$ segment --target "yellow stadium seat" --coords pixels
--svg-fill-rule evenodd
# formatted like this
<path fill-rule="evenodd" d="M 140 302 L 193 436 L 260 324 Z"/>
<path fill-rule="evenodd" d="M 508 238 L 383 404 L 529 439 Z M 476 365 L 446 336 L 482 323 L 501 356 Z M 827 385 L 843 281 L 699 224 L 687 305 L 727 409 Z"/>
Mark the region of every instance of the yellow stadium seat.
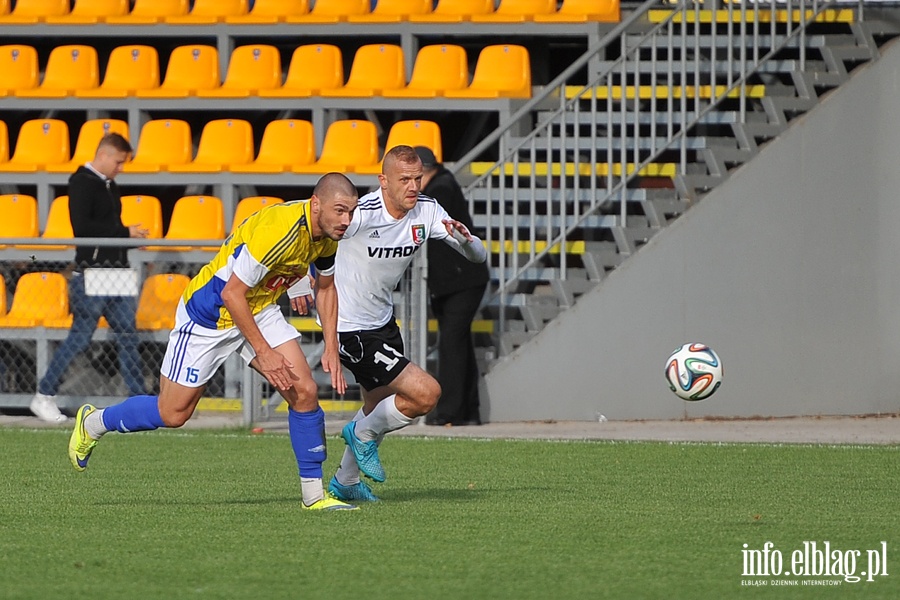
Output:
<path fill-rule="evenodd" d="M 35 237 L 39 236 L 38 208 L 36 199 L 32 196 L 21 194 L 6 194 L 0 196 L 0 238 L 20 238 Z M 7 246 L 0 246 L 1 249 Z"/>
<path fill-rule="evenodd" d="M 315 145 L 313 125 L 308 121 L 294 119 L 272 120 L 264 130 L 258 155 L 252 163 L 236 165 L 231 165 L 229 169 L 235 172 L 274 173 L 290 171 L 293 165 L 307 165 L 315 162 Z"/>
<path fill-rule="evenodd" d="M 24 25 L 35 24 L 42 21 L 47 17 L 65 15 L 69 13 L 70 7 L 69 0 L 16 0 L 15 4 L 10 14 L 0 16 L 0 24 L 20 24 Z"/>
<path fill-rule="evenodd" d="M 69 198 L 67 194 L 54 199 L 51 203 L 45 226 L 43 231 L 40 237 L 46 239 L 59 239 L 74 238 L 69 209 Z M 66 250 L 74 248 L 74 246 L 68 245 L 47 245 L 43 246 L 21 246 L 22 248 L 52 250 Z"/>
<path fill-rule="evenodd" d="M 56 47 L 51 52 L 45 70 L 43 80 L 37 88 L 18 90 L 15 95 L 22 97 L 53 98 L 60 98 L 73 95 L 75 91 L 96 88 L 99 83 L 99 67 L 97 53 L 93 46 L 81 45 L 66 45 Z"/>
<path fill-rule="evenodd" d="M 87 90 L 78 90 L 74 93 L 78 97 L 124 98 L 135 94 L 137 90 L 152 89 L 159 87 L 160 80 L 158 55 L 155 47 L 143 45 L 129 45 L 114 48 L 110 55 L 103 81 L 98 88 Z"/>
<path fill-rule="evenodd" d="M 472 15 L 471 22 L 488 22 L 495 23 L 499 22 L 510 23 L 532 21 L 536 15 L 545 14 L 543 15 L 555 14 L 557 7 L 557 0 L 501 0 L 494 13 L 483 15 Z"/>
<path fill-rule="evenodd" d="M 152 24 L 161 22 L 167 17 L 174 17 L 187 15 L 189 11 L 189 0 L 135 0 L 134 4 L 130 13 L 120 17 L 108 17 L 105 21 L 109 24 L 129 24 L 133 25 Z"/>
<path fill-rule="evenodd" d="M 225 22 L 229 24 L 272 24 L 285 21 L 289 17 L 306 15 L 310 11 L 309 0 L 256 0 L 248 14 L 244 15 L 226 17 Z"/>
<path fill-rule="evenodd" d="M 8 15 L 10 11 L 10 6 L 11 0 L 0 0 L 0 16 Z M 5 295 L 5 283 L 3 290 Z M 5 313 L 5 304 L 3 313 Z"/>
<path fill-rule="evenodd" d="M 254 146 L 252 129 L 249 122 L 239 119 L 219 119 L 208 122 L 202 130 L 197 153 L 193 161 L 189 163 L 180 165 L 169 165 L 169 172 L 216 172 L 227 170 L 231 165 L 248 164 L 252 162 L 254 157 Z"/>
<path fill-rule="evenodd" d="M 342 54 L 339 47 L 327 44 L 312 44 L 299 46 L 293 53 L 284 84 L 280 88 L 259 90 L 259 97 L 308 97 L 320 95 L 323 90 L 340 88 L 344 83 Z"/>
<path fill-rule="evenodd" d="M 526 98 L 531 97 L 531 76 L 529 55 L 524 47 L 516 45 L 494 45 L 483 48 L 477 61 L 474 75 L 470 87 L 460 90 L 448 90 L 444 95 L 449 98 L 494 98 L 503 97 Z"/>
<path fill-rule="evenodd" d="M 168 17 L 164 19 L 165 23 L 190 25 L 205 24 L 214 24 L 218 22 L 223 22 L 226 17 L 244 15 L 248 13 L 248 0 L 194 0 L 193 6 L 188 15 Z"/>
<path fill-rule="evenodd" d="M 8 129 L 6 124 L 4 121 L 0 121 L 0 164 L 7 162 L 9 159 L 9 142 Z"/>
<path fill-rule="evenodd" d="M 45 22 L 49 24 L 69 25 L 74 24 L 94 24 L 105 21 L 109 17 L 120 17 L 129 14 L 129 0 L 75 0 L 71 12 L 62 16 L 47 16 Z"/>
<path fill-rule="evenodd" d="M 0 316 L 6 316 L 8 308 L 7 303 L 8 302 L 7 295 L 7 290 L 5 280 L 1 275 L 0 278 Z"/>
<path fill-rule="evenodd" d="M 193 95 L 199 90 L 208 90 L 218 88 L 220 84 L 220 76 L 218 51 L 214 46 L 200 45 L 177 46 L 171 53 L 163 82 L 157 89 L 137 90 L 135 95 L 140 98 L 183 98 Z"/>
<path fill-rule="evenodd" d="M 297 165 L 292 168 L 295 173 L 320 174 L 335 171 L 341 172 L 345 171 L 356 172 L 357 168 L 369 168 L 379 163 L 377 131 L 374 123 L 361 120 L 339 120 L 331 124 L 326 132 L 322 152 L 318 161 L 310 165 Z"/>
<path fill-rule="evenodd" d="M 136 329 L 143 330 L 165 331 L 173 329 L 175 324 L 175 315 L 178 304 L 190 280 L 187 275 L 167 273 L 148 276 L 143 285 L 136 311 Z"/>
<path fill-rule="evenodd" d="M 3 76 L 0 80 L 0 97 L 14 94 L 18 90 L 33 89 L 37 87 L 39 83 L 38 55 L 35 48 L 27 45 L 2 45 L 0 49 L 0 72 Z"/>
<path fill-rule="evenodd" d="M 0 318 L 0 327 L 19 328 L 42 326 L 54 326 L 54 322 L 65 319 L 69 316 L 68 295 L 68 288 L 66 279 L 62 274 L 53 272 L 34 272 L 22 275 L 16 284 L 12 304 L 8 313 Z"/>
<path fill-rule="evenodd" d="M 397 22 L 408 20 L 411 15 L 426 15 L 432 13 L 432 0 L 377 0 L 375 7 L 371 13 L 362 15 L 352 15 L 348 16 L 348 22 L 372 23 L 373 22 Z"/>
<path fill-rule="evenodd" d="M 345 21 L 352 15 L 367 15 L 370 11 L 370 0 L 316 0 L 308 14 L 290 16 L 286 17 L 285 22 L 299 24 L 308 23 L 313 24 L 317 23 L 324 24 Z"/>
<path fill-rule="evenodd" d="M 384 97 L 402 97 L 425 98 L 441 96 L 448 90 L 457 90 L 467 88 L 469 81 L 467 55 L 465 50 L 462 46 L 442 44 L 426 46 L 420 49 L 417 55 L 410 80 L 406 87 L 393 90 L 383 90 Z"/>
<path fill-rule="evenodd" d="M 124 165 L 123 172 L 150 173 L 168 169 L 170 165 L 184 165 L 191 161 L 193 153 L 192 138 L 190 126 L 186 121 L 173 119 L 150 120 L 142 127 L 135 153 L 134 159 Z"/>
<path fill-rule="evenodd" d="M 163 237 L 163 222 L 161 204 L 157 197 L 144 195 L 127 195 L 121 197 L 122 206 L 121 217 L 122 223 L 126 226 L 139 225 L 148 230 L 147 238 L 156 239 Z"/>
<path fill-rule="evenodd" d="M 491 15 L 494 11 L 494 0 L 438 0 L 438 4 L 430 14 L 410 15 L 409 20 L 414 23 L 419 22 L 456 23 L 470 20 L 475 15 Z"/>
<path fill-rule="evenodd" d="M 280 204 L 284 202 L 281 198 L 265 196 L 252 196 L 241 199 L 236 206 L 231 230 L 231 234 L 247 218 L 263 208 L 276 204 Z"/>
<path fill-rule="evenodd" d="M 235 98 L 257 95 L 260 89 L 272 89 L 280 87 L 282 82 L 282 76 L 280 54 L 275 46 L 258 44 L 237 47 L 231 54 L 226 77 L 221 87 L 209 90 L 197 90 L 197 96 L 206 98 L 219 97 Z"/>
<path fill-rule="evenodd" d="M 415 120 L 397 121 L 391 128 L 384 147 L 385 153 L 397 145 L 424 146 L 430 148 L 434 153 L 437 160 L 442 163 L 442 144 L 440 127 L 434 121 Z M 381 172 L 382 161 L 368 167 L 361 166 L 356 169 L 357 173 L 377 174 Z"/>
<path fill-rule="evenodd" d="M 621 20 L 619 0 L 564 0 L 556 13 L 534 15 L 534 22 L 539 23 L 558 23 L 595 21 L 600 22 L 617 22 Z"/>
<path fill-rule="evenodd" d="M 68 127 L 65 121 L 54 119 L 35 119 L 24 122 L 20 129 L 14 153 L 8 162 L 0 163 L 0 172 L 33 172 L 44 169 L 49 164 L 57 164 L 69 161 L 70 144 Z"/>
<path fill-rule="evenodd" d="M 225 236 L 224 231 L 224 212 L 222 200 L 213 196 L 186 196 L 177 200 L 173 209 L 168 229 L 163 239 L 170 240 L 205 240 L 210 239 L 223 240 Z M 154 246 L 147 249 L 155 251 L 188 251 L 194 248 L 187 246 Z M 202 247 L 203 250 L 217 250 L 217 247 Z"/>
<path fill-rule="evenodd" d="M 404 88 L 406 83 L 403 51 L 399 45 L 385 44 L 368 44 L 359 48 L 355 55 L 347 83 L 339 88 L 321 90 L 320 95 L 327 97 L 370 97 L 382 94 L 384 90 L 390 90 Z"/>
<path fill-rule="evenodd" d="M 130 134 L 127 122 L 115 119 L 94 119 L 86 121 L 82 124 L 71 160 L 62 163 L 48 164 L 45 170 L 49 172 L 57 172 L 70 173 L 94 158 L 97 148 L 102 137 L 109 133 L 117 133 L 128 139 Z"/>

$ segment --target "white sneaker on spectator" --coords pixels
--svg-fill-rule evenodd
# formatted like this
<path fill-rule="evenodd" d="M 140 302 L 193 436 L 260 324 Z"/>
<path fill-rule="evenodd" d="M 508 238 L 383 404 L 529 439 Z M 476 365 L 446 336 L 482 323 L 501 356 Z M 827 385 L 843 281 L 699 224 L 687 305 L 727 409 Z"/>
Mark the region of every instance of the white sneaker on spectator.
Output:
<path fill-rule="evenodd" d="M 47 422 L 56 423 L 61 423 L 67 421 L 68 417 L 61 412 L 57 406 L 54 397 L 46 395 L 37 392 L 30 403 L 30 410 L 40 419 Z"/>

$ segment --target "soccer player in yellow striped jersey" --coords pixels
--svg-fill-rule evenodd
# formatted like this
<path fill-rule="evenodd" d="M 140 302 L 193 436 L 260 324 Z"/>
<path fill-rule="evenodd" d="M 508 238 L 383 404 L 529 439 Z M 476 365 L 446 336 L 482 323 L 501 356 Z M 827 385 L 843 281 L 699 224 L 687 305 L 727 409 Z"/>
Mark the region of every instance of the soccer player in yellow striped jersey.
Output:
<path fill-rule="evenodd" d="M 77 411 L 75 427 L 69 442 L 69 457 L 75 469 L 82 472 L 101 435 L 113 430 L 124 433 L 182 426 L 192 415 L 209 379 L 232 352 L 237 352 L 281 393 L 289 405 L 289 434 L 300 472 L 303 508 L 331 510 L 357 508 L 325 493 L 322 483 L 322 464 L 325 459 L 324 414 L 318 404 L 318 389 L 297 339 L 300 333 L 288 323 L 275 301 L 290 287 L 299 291 L 290 304 L 304 315 L 309 288 L 308 266 L 317 265 L 317 312 L 322 324 L 325 347 L 321 362 L 338 394 L 346 389 L 337 349 L 337 291 L 334 285 L 334 260 L 338 241 L 343 237 L 358 203 L 357 189 L 343 174 L 329 173 L 319 180 L 310 199 L 267 207 L 245 220 L 225 242 L 212 260 L 191 280 L 177 308 L 175 328 L 171 331 L 161 371 L 159 396 L 134 396 L 119 404 L 99 410 L 87 403 Z"/>

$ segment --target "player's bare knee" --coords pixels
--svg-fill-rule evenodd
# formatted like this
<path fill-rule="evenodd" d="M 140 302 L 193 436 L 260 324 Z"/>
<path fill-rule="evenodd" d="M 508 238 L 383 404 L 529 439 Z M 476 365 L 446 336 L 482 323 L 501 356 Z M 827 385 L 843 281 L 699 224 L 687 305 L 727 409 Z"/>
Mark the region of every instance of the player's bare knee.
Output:
<path fill-rule="evenodd" d="M 175 410 L 167 410 L 160 406 L 160 416 L 166 428 L 180 428 L 189 420 L 191 413 Z"/>
<path fill-rule="evenodd" d="M 440 385 L 437 381 L 432 379 L 423 388 L 422 393 L 418 395 L 417 402 L 421 414 L 426 414 L 435 408 L 441 395 L 441 389 Z"/>
<path fill-rule="evenodd" d="M 295 411 L 304 412 L 315 410 L 318 405 L 318 387 L 315 381 L 311 379 L 296 380 L 293 385 L 292 398 L 287 398 L 288 402 Z"/>

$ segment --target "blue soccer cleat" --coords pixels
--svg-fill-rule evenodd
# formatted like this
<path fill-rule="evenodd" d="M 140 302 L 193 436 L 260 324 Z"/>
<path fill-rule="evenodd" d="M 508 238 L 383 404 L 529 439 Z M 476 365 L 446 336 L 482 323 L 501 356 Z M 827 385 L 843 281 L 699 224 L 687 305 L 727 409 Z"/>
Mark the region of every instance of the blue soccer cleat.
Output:
<path fill-rule="evenodd" d="M 344 425 L 341 434 L 343 438 L 354 455 L 360 470 L 363 474 L 377 482 L 383 482 L 386 478 L 385 472 L 378 455 L 378 447 L 375 441 L 362 442 L 355 434 L 355 428 L 356 422 L 352 421 Z"/>
<path fill-rule="evenodd" d="M 335 497 L 340 500 L 347 502 L 352 501 L 375 502 L 379 501 L 378 497 L 374 495 L 370 487 L 362 481 L 351 485 L 343 485 L 334 476 L 329 484 L 328 491 Z"/>

